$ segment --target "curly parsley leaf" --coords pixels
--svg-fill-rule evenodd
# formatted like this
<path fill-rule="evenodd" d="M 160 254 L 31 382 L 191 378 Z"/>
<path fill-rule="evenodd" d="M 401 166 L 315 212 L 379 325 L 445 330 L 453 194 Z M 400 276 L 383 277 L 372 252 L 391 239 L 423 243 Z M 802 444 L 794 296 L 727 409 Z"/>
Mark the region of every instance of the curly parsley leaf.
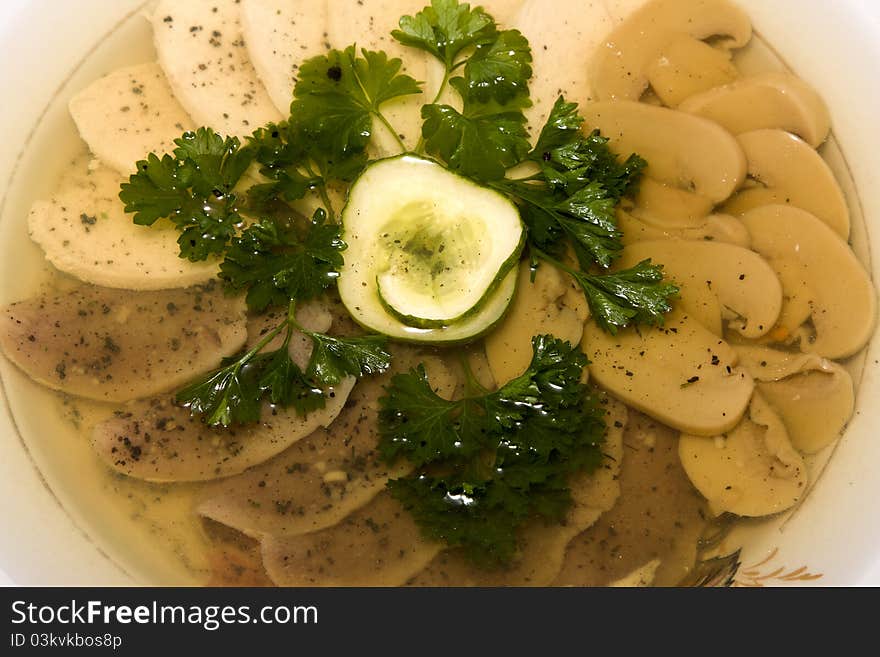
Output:
<path fill-rule="evenodd" d="M 384 336 L 374 335 L 342 338 L 306 331 L 304 332 L 313 341 L 313 349 L 306 371 L 307 376 L 326 385 L 335 385 L 346 376 L 353 376 L 357 377 L 382 373 L 391 365 L 391 356 L 386 349 L 387 340 Z"/>
<path fill-rule="evenodd" d="M 676 284 L 664 280 L 662 265 L 654 265 L 649 258 L 629 269 L 598 275 L 578 271 L 533 247 L 532 255 L 551 264 L 570 274 L 583 290 L 593 318 L 601 328 L 614 335 L 621 329 L 632 324 L 654 326 L 662 326 L 665 314 L 671 310 L 671 301 L 681 291 Z"/>
<path fill-rule="evenodd" d="M 251 360 L 246 356 L 238 358 L 181 389 L 176 395 L 177 403 L 188 408 L 192 414 L 201 416 L 208 426 L 227 426 L 252 423 L 259 420 L 261 409 L 261 391 L 254 371 L 244 370 L 243 366 Z"/>
<path fill-rule="evenodd" d="M 528 82 L 532 73 L 532 56 L 528 41 L 516 30 L 497 31 L 492 23 L 492 29 L 479 39 L 472 54 L 454 66 L 464 65 L 464 75 L 447 81 L 463 99 L 462 109 L 435 103 L 422 106 L 422 138 L 427 152 L 443 159 L 449 167 L 468 177 L 484 182 L 502 179 L 506 170 L 526 160 L 531 150 L 523 109 L 530 105 Z M 470 9 L 453 1 L 450 5 Z M 447 63 L 447 79 L 452 69 Z"/>
<path fill-rule="evenodd" d="M 201 128 L 194 132 L 188 132 L 174 142 L 178 146 L 173 156 L 166 154 L 161 159 L 153 153 L 137 163 L 137 172 L 121 185 L 119 197 L 125 205 L 125 211 L 134 214 L 134 223 L 141 225 L 152 225 L 160 218 L 169 218 L 181 232 L 178 241 L 181 257 L 194 261 L 204 260 L 213 255 L 221 254 L 242 220 L 239 212 L 237 195 L 232 191 L 253 160 L 254 154 L 250 149 L 241 147 L 240 141 L 232 136 L 224 138 L 208 128 Z"/>
<path fill-rule="evenodd" d="M 605 428 L 602 414 L 580 380 L 587 358 L 569 344 L 549 336 L 533 337 L 533 358 L 527 371 L 495 392 L 454 401 L 442 399 L 431 388 L 423 367 L 395 376 L 380 403 L 380 453 L 389 462 L 403 455 L 420 469 L 415 475 L 389 482 L 390 491 L 411 513 L 428 536 L 465 549 L 466 554 L 481 565 L 498 565 L 509 561 L 516 548 L 516 530 L 529 518 L 540 517 L 552 521 L 561 521 L 571 502 L 568 479 L 574 472 L 594 469 L 601 463 L 600 445 Z"/>
<path fill-rule="evenodd" d="M 386 340 L 383 336 L 339 338 L 309 331 L 299 325 L 291 315 L 292 306 L 286 318 L 249 351 L 227 360 L 216 370 L 198 379 L 179 391 L 176 396 L 177 402 L 190 409 L 192 415 L 201 415 L 205 423 L 211 426 L 226 426 L 253 423 L 260 419 L 262 405 L 265 400 L 279 407 L 291 407 L 301 416 L 325 407 L 330 390 L 346 376 L 363 376 L 384 372 L 391 364 L 391 355 L 385 350 Z M 309 338 L 314 345 L 309 363 L 304 372 L 290 357 L 289 346 L 295 330 Z M 263 351 L 282 331 L 286 337 L 279 348 L 269 351 Z"/>
<path fill-rule="evenodd" d="M 413 16 L 409 15 L 403 16 L 399 22 L 400 29 L 392 31 L 392 36 L 405 45 L 427 51 L 446 65 L 447 71 L 451 69 L 460 53 L 467 48 L 490 40 L 495 36 L 496 28 L 493 18 L 480 7 L 471 9 L 470 5 L 454 0 L 432 0 L 430 5 Z"/>
<path fill-rule="evenodd" d="M 301 65 L 291 108 L 291 118 L 297 129 L 309 142 L 309 152 L 330 154 L 339 162 L 364 151 L 371 137 L 373 116 L 382 118 L 380 110 L 382 105 L 390 100 L 403 96 L 421 93 L 420 85 L 412 77 L 399 73 L 403 62 L 398 58 L 389 59 L 386 53 L 361 50 L 361 56 L 357 56 L 355 47 L 351 46 L 343 51 L 333 50 L 326 54 L 309 59 Z"/>
<path fill-rule="evenodd" d="M 285 224 L 274 218 L 265 218 L 250 226 L 233 239 L 220 268 L 220 276 L 232 291 L 247 291 L 247 302 L 250 309 L 259 312 L 270 306 L 286 305 L 292 300 L 305 301 L 319 296 L 337 280 L 339 268 L 344 264 L 342 253 L 347 246 L 341 238 L 341 225 L 328 222 L 326 212 L 319 208 L 303 230 L 294 224 Z"/>
<path fill-rule="evenodd" d="M 422 132 L 428 152 L 439 156 L 453 169 L 466 176 L 482 181 L 502 179 L 506 170 L 520 162 L 529 148 L 528 136 L 525 126 L 525 119 L 520 111 L 495 108 L 494 113 L 482 107 L 476 108 L 466 104 L 463 113 L 447 105 L 427 105 L 422 107 L 422 116 L 425 121 Z"/>
<path fill-rule="evenodd" d="M 505 30 L 498 33 L 492 41 L 480 43 L 466 62 L 464 77 L 467 87 L 466 97 L 474 101 L 485 103 L 494 101 L 502 105 L 529 96 L 529 81 L 532 76 L 532 53 L 527 39 L 518 30 Z"/>

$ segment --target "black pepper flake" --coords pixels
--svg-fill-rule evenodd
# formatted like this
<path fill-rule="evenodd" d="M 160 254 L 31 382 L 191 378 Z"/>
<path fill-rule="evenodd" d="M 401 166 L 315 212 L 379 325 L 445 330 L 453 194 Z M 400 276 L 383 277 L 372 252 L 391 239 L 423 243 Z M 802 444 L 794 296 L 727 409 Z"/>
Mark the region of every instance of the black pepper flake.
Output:
<path fill-rule="evenodd" d="M 342 71 L 341 67 L 337 66 L 332 66 L 327 71 L 327 77 L 332 80 L 337 82 L 341 80 L 342 76 Z"/>

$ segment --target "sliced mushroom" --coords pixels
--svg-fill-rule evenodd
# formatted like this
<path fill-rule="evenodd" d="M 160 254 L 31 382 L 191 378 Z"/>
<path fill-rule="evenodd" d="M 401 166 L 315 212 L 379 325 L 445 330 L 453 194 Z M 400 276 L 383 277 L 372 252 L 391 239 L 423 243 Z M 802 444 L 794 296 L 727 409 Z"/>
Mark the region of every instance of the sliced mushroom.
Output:
<path fill-rule="evenodd" d="M 808 212 L 788 206 L 774 205 L 751 210 L 742 217 L 752 237 L 753 248 L 769 260 L 786 260 L 800 266 L 810 295 L 811 319 L 815 329 L 814 340 L 800 345 L 803 350 L 834 359 L 848 357 L 858 352 L 872 335 L 876 319 L 876 294 L 868 274 L 847 244 L 823 222 Z"/>
<path fill-rule="evenodd" d="M 580 0 L 556 0 L 550 8 L 545 0 L 526 0 L 510 26 L 520 30 L 528 39 L 532 50 L 534 75 L 530 83 L 533 105 L 525 110 L 531 134 L 537 136 L 544 125 L 557 98 L 564 94 L 567 100 L 582 103 L 594 99 L 593 86 L 589 63 L 612 26 L 611 20 L 602 2 L 584 2 Z"/>
<path fill-rule="evenodd" d="M 653 0 L 632 13 L 605 38 L 592 63 L 591 70 L 597 97 L 603 100 L 639 100 L 649 83 L 648 73 L 653 64 L 659 60 L 664 49 L 683 34 L 698 40 L 714 37 L 726 37 L 726 47 L 738 48 L 747 44 L 751 37 L 751 24 L 747 15 L 739 8 L 725 0 Z"/>
<path fill-rule="evenodd" d="M 77 169 L 65 179 L 57 193 L 49 201 L 36 201 L 28 214 L 28 229 L 30 237 L 43 248 L 47 260 L 59 270 L 85 282 L 115 288 L 139 290 L 152 290 L 187 287 L 211 280 L 217 275 L 219 268 L 217 259 L 194 263 L 179 257 L 178 232 L 170 223 L 162 221 L 151 227 L 135 225 L 118 198 L 119 186 L 123 179 L 117 171 L 106 167 L 86 171 Z"/>
<path fill-rule="evenodd" d="M 625 248 L 619 262 L 621 268 L 633 266 L 646 259 L 663 264 L 666 277 L 675 280 L 682 290 L 681 307 L 693 315 L 706 320 L 706 327 L 721 336 L 721 319 L 728 319 L 727 327 L 747 338 L 758 338 L 768 333 L 776 324 L 782 304 L 782 287 L 774 271 L 759 255 L 748 249 L 718 242 L 679 240 L 662 240 L 634 244 Z M 717 296 L 721 313 L 716 318 L 709 314 L 713 307 L 705 302 L 706 292 Z"/>
<path fill-rule="evenodd" d="M 329 19 L 329 0 L 241 0 L 241 15 L 242 35 L 247 48 L 249 58 L 278 111 L 285 116 L 289 114 L 293 93 L 295 68 L 304 60 L 323 53 Z"/>
<path fill-rule="evenodd" d="M 673 108 L 678 106 L 689 97 L 716 87 L 733 82 L 740 76 L 732 62 L 729 51 L 713 47 L 702 41 L 686 35 L 682 35 L 675 38 L 661 49 L 656 60 L 647 67 L 646 76 L 652 89 L 665 105 Z"/>
<path fill-rule="evenodd" d="M 711 119 L 735 135 L 762 129 L 781 129 L 798 135 L 815 149 L 826 139 L 830 131 L 830 115 L 827 107 L 817 92 L 803 81 L 788 73 L 771 72 L 742 79 L 727 85 L 693 96 L 680 105 L 679 109 Z"/>
<path fill-rule="evenodd" d="M 635 217 L 662 228 L 693 228 L 701 226 L 712 210 L 713 204 L 712 200 L 689 191 L 658 182 L 645 176 L 640 182 L 634 206 L 631 212 Z"/>
<path fill-rule="evenodd" d="M 355 377 L 346 377 L 338 385 L 325 389 L 326 405 L 302 417 L 293 408 L 277 409 L 267 403 L 263 406 L 260 422 L 252 425 L 223 428 L 208 427 L 197 417 L 193 417 L 188 409 L 177 405 L 172 397 L 153 398 L 133 402 L 111 418 L 96 425 L 92 433 L 92 446 L 106 463 L 121 473 L 135 478 L 158 482 L 201 481 L 231 476 L 268 460 L 320 428 L 328 426 L 340 414 L 355 383 Z M 315 303 L 300 309 L 296 318 L 306 329 L 321 332 L 330 328 L 330 316 Z M 312 347 L 311 340 L 293 339 L 288 347 L 292 360 L 303 366 L 308 360 Z M 259 340 L 265 319 L 259 317 L 251 320 L 249 328 L 249 345 Z"/>
<path fill-rule="evenodd" d="M 807 281 L 803 265 L 799 261 L 788 258 L 766 258 L 767 263 L 775 271 L 783 289 L 783 302 L 777 325 L 767 338 L 775 342 L 789 344 L 796 339 L 801 327 L 810 317 L 812 313 L 811 301 L 812 297 Z"/>
<path fill-rule="evenodd" d="M 618 211 L 617 218 L 618 227 L 623 234 L 621 241 L 625 247 L 639 242 L 672 239 L 721 242 L 734 245 L 744 248 L 749 248 L 751 239 L 747 229 L 739 219 L 725 214 L 713 214 L 705 218 L 702 224 L 687 228 L 662 228 L 653 223 L 638 218 L 624 211 Z"/>
<path fill-rule="evenodd" d="M 306 534 L 279 537 L 267 536 L 262 539 L 262 553 L 264 566 L 270 578 L 279 586 L 394 586 L 402 584 L 425 567 L 442 550 L 442 544 L 426 539 L 410 514 L 386 491 L 375 497 L 370 504 L 356 511 L 338 524 L 323 530 Z"/>
<path fill-rule="evenodd" d="M 757 390 L 779 415 L 785 425 L 792 443 L 799 451 L 810 454 L 820 451 L 841 435 L 854 410 L 854 386 L 850 374 L 838 364 L 813 354 L 801 354 L 754 346 L 736 346 L 741 363 L 757 381 Z"/>
<path fill-rule="evenodd" d="M 524 261 L 520 266 L 519 281 L 513 302 L 501 324 L 485 338 L 486 353 L 493 376 L 499 386 L 524 373 L 532 359 L 532 336 L 550 334 L 576 345 L 582 338 L 584 322 L 590 314 L 583 296 L 566 274 L 551 266 L 542 266 L 537 269 L 532 283 L 529 261 Z"/>
<path fill-rule="evenodd" d="M 607 414 L 605 420 L 608 428 L 602 449 L 607 458 L 600 469 L 593 473 L 580 474 L 572 478 L 571 487 L 573 502 L 563 523 L 549 526 L 543 521 L 532 522 L 524 528 L 520 537 L 520 548 L 514 563 L 504 569 L 490 570 L 476 567 L 457 552 L 444 552 L 437 556 L 427 568 L 409 582 L 413 586 L 547 586 L 556 578 L 562 566 L 568 543 L 576 536 L 595 523 L 601 515 L 611 509 L 620 495 L 619 475 L 623 456 L 623 433 L 628 418 L 625 405 L 605 397 Z"/>
<path fill-rule="evenodd" d="M 84 285 L 62 294 L 47 294 L 5 307 L 2 311 L 0 345 L 8 358 L 35 380 L 50 388 L 74 395 L 101 401 L 121 402 L 144 397 L 172 389 L 217 366 L 223 357 L 233 354 L 243 345 L 246 336 L 245 305 L 242 298 L 228 296 L 216 285 L 161 292 L 132 292 Z"/>
<path fill-rule="evenodd" d="M 433 389 L 444 398 L 452 397 L 458 382 L 442 360 L 411 348 L 394 345 L 392 370 L 384 374 L 363 379 L 355 387 L 344 409 L 328 428 L 320 429 L 295 444 L 271 461 L 237 476 L 210 484 L 203 490 L 197 510 L 200 514 L 234 528 L 250 536 L 302 534 L 330 527 L 369 502 L 384 489 L 388 479 L 404 476 L 413 469 L 405 459 L 389 466 L 378 455 L 378 401 L 391 377 L 421 363 L 425 364 Z"/>
<path fill-rule="evenodd" d="M 266 123 L 282 121 L 283 116 L 275 107 L 249 59 L 242 35 L 240 0 L 190 0 L 182 3 L 175 0 L 160 0 L 152 15 L 154 39 L 159 62 L 177 99 L 197 125 L 210 126 L 221 134 L 245 137 Z"/>
<path fill-rule="evenodd" d="M 845 240 L 849 238 L 850 226 L 849 210 L 842 190 L 830 168 L 820 155 L 801 139 L 782 130 L 767 129 L 748 132 L 739 136 L 738 140 L 746 155 L 749 175 L 760 182 L 760 186 L 745 189 L 733 197 L 724 207 L 724 211 L 739 216 L 756 207 L 773 204 L 789 204 L 810 212 L 823 221 Z"/>
<path fill-rule="evenodd" d="M 611 140 L 610 146 L 621 156 L 638 153 L 648 161 L 647 175 L 663 183 L 702 195 L 716 203 L 724 202 L 739 186 L 746 176 L 746 159 L 738 143 L 727 131 L 711 121 L 678 111 L 634 102 L 602 102 L 586 104 L 582 109 L 587 128 L 597 128 Z"/>
<path fill-rule="evenodd" d="M 587 323 L 581 348 L 591 361 L 590 374 L 597 383 L 623 402 L 676 429 L 699 435 L 715 435 L 733 428 L 745 412 L 755 383 L 744 369 L 736 367 L 737 356 L 730 346 L 685 312 L 679 309 L 666 316 L 664 328 L 628 328 L 613 336 L 599 328 L 593 321 Z"/>
<path fill-rule="evenodd" d="M 761 396 L 756 393 L 750 406 L 749 416 L 730 432 L 712 439 L 694 435 L 681 435 L 679 453 L 683 467 L 694 485 L 707 499 L 714 514 L 727 512 L 749 517 L 766 516 L 784 511 L 798 502 L 806 489 L 807 473 L 803 459 L 792 446 L 782 421 Z"/>
<path fill-rule="evenodd" d="M 164 154 L 173 151 L 176 147 L 173 141 L 185 131 L 195 128 L 189 116 L 174 96 L 161 68 L 157 63 L 151 62 L 118 70 L 94 82 L 71 99 L 69 109 L 81 136 L 95 156 L 105 164 L 123 174 L 133 173 L 136 169 L 136 163 L 150 153 Z"/>

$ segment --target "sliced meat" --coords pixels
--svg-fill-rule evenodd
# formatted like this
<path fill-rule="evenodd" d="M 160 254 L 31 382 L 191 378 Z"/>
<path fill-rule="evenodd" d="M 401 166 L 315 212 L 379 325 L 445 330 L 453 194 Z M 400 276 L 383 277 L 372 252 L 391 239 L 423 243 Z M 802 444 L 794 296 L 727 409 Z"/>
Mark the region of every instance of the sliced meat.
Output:
<path fill-rule="evenodd" d="M 245 305 L 242 297 L 228 297 L 218 285 L 210 285 L 162 292 L 135 292 L 85 285 L 63 294 L 46 294 L 4 307 L 0 321 L 0 346 L 9 359 L 35 380 L 51 388 L 70 394 L 100 401 L 121 402 L 142 398 L 173 389 L 218 366 L 221 360 L 240 349 L 246 338 Z"/>

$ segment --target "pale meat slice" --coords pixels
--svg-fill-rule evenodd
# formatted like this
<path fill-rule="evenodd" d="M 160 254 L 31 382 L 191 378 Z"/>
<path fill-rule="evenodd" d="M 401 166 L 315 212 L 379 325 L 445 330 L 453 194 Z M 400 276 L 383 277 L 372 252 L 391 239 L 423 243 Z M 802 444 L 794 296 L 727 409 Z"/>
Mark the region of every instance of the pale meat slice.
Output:
<path fill-rule="evenodd" d="M 442 77 L 442 64 L 422 50 L 406 47 L 391 36 L 391 32 L 398 27 L 399 18 L 405 15 L 415 15 L 426 6 L 425 0 L 361 0 L 356 3 L 348 3 L 343 11 L 331 11 L 328 30 L 329 42 L 333 48 L 341 50 L 353 44 L 357 45 L 359 55 L 361 49 L 385 51 L 390 58 L 400 58 L 403 63 L 402 72 L 423 83 L 429 78 L 438 82 Z M 397 132 L 399 137 L 409 149 L 414 148 L 421 134 L 421 106 L 432 100 L 436 89 L 425 89 L 425 94 L 410 95 L 391 100 L 382 106 L 382 113 Z M 399 154 L 402 150 L 397 140 L 378 119 L 373 122 L 372 154 L 381 157 Z"/>
<path fill-rule="evenodd" d="M 375 497 L 370 504 L 353 513 L 338 524 L 323 530 L 307 534 L 282 537 L 265 536 L 262 541 L 263 562 L 267 573 L 274 583 L 280 586 L 344 586 L 381 587 L 401 585 L 425 567 L 442 550 L 442 544 L 425 538 L 410 514 L 386 491 Z"/>
<path fill-rule="evenodd" d="M 394 345 L 392 368 L 385 374 L 362 379 L 355 387 L 344 409 L 329 427 L 318 430 L 271 461 L 239 476 L 212 484 L 204 490 L 197 510 L 201 514 L 254 537 L 270 534 L 280 536 L 306 533 L 330 527 L 369 502 L 384 489 L 388 479 L 407 475 L 413 469 L 404 459 L 388 466 L 378 455 L 378 402 L 393 374 L 405 371 L 421 362 L 425 363 L 432 386 L 442 397 L 451 397 L 458 382 L 441 360 L 411 348 Z"/>
<path fill-rule="evenodd" d="M 69 109 L 81 136 L 93 154 L 104 164 L 124 174 L 135 173 L 136 163 L 152 152 L 160 155 L 172 152 L 176 147 L 173 141 L 184 132 L 195 128 L 189 116 L 174 96 L 161 68 L 156 62 L 150 62 L 117 70 L 94 82 L 71 99 Z"/>
<path fill-rule="evenodd" d="M 152 226 L 135 225 L 131 216 L 125 213 L 118 196 L 123 177 L 115 170 L 105 167 L 92 170 L 77 171 L 66 179 L 51 200 L 35 202 L 28 215 L 28 229 L 30 237 L 43 248 L 47 260 L 59 270 L 85 282 L 106 287 L 136 290 L 155 290 L 186 287 L 212 280 L 220 269 L 216 259 L 195 263 L 179 257 L 178 232 L 168 221 L 161 220 Z"/>
<path fill-rule="evenodd" d="M 612 582 L 607 586 L 618 588 L 629 588 L 644 587 L 652 585 L 656 576 L 657 571 L 661 564 L 660 559 L 654 559 L 634 570 L 623 577 Z"/>
<path fill-rule="evenodd" d="M 533 105 L 525 111 L 531 133 L 536 140 L 557 98 L 562 94 L 570 102 L 585 103 L 593 99 L 593 88 L 589 62 L 613 25 L 611 19 L 601 0 L 563 0 L 552 3 L 552 8 L 543 0 L 526 0 L 512 23 L 512 27 L 519 29 L 529 41 L 532 49 L 534 75 L 530 84 Z"/>
<path fill-rule="evenodd" d="M 283 115 L 289 114 L 295 80 L 295 69 L 306 59 L 323 53 L 326 49 L 329 0 L 241 0 L 241 20 L 243 37 L 246 44 L 250 60 L 278 111 Z"/>
<path fill-rule="evenodd" d="M 680 464 L 678 453 L 678 433 L 631 409 L 623 439 L 624 450 L 619 479 L 621 494 L 613 508 L 569 544 L 562 569 L 551 585 L 558 586 L 605 586 L 626 576 L 651 561 L 660 560 L 653 583 L 659 586 L 674 586 L 692 569 L 695 561 L 698 540 L 706 528 L 706 502 L 694 488 Z"/>
<path fill-rule="evenodd" d="M 275 456 L 320 428 L 329 426 L 342 410 L 355 383 L 354 377 L 345 377 L 337 386 L 325 388 L 326 406 L 302 416 L 292 408 L 276 408 L 264 403 L 260 421 L 252 425 L 217 428 L 208 427 L 200 419 L 191 415 L 189 409 L 178 406 L 171 397 L 137 401 L 96 426 L 92 434 L 93 447 L 102 459 L 119 472 L 136 478 L 159 482 L 208 480 L 238 474 Z M 308 330 L 323 332 L 330 327 L 330 315 L 311 304 L 297 313 L 297 319 Z M 310 340 L 291 340 L 289 348 L 292 360 L 303 367 L 308 360 L 312 346 Z M 248 341 L 251 345 L 261 337 L 261 328 L 267 321 L 260 317 L 250 321 Z"/>
<path fill-rule="evenodd" d="M 100 401 L 121 402 L 149 396 L 170 390 L 216 367 L 222 358 L 237 352 L 246 338 L 245 305 L 242 298 L 227 296 L 216 284 L 208 286 L 161 292 L 131 292 L 91 286 L 81 286 L 67 293 L 43 295 L 5 307 L 0 318 L 0 345 L 8 358 L 35 380 L 50 388 L 70 394 Z"/>
<path fill-rule="evenodd" d="M 242 33 L 240 3 L 236 0 L 188 0 L 184 2 L 160 0 L 152 17 L 155 43 L 159 61 L 178 100 L 197 125 L 210 127 L 222 134 L 243 137 L 267 123 L 279 121 L 284 117 L 275 107 L 250 62 Z"/>
<path fill-rule="evenodd" d="M 476 567 L 455 550 L 438 555 L 430 565 L 409 583 L 414 586 L 548 586 L 560 572 L 568 545 L 572 539 L 595 523 L 601 515 L 612 508 L 620 495 L 619 473 L 623 455 L 623 435 L 628 413 L 625 405 L 605 397 L 607 433 L 602 448 L 605 458 L 599 470 L 574 476 L 571 481 L 573 503 L 563 523 L 549 525 L 542 521 L 534 521 L 525 527 L 520 538 L 521 546 L 516 559 L 509 567 L 494 570 Z"/>

